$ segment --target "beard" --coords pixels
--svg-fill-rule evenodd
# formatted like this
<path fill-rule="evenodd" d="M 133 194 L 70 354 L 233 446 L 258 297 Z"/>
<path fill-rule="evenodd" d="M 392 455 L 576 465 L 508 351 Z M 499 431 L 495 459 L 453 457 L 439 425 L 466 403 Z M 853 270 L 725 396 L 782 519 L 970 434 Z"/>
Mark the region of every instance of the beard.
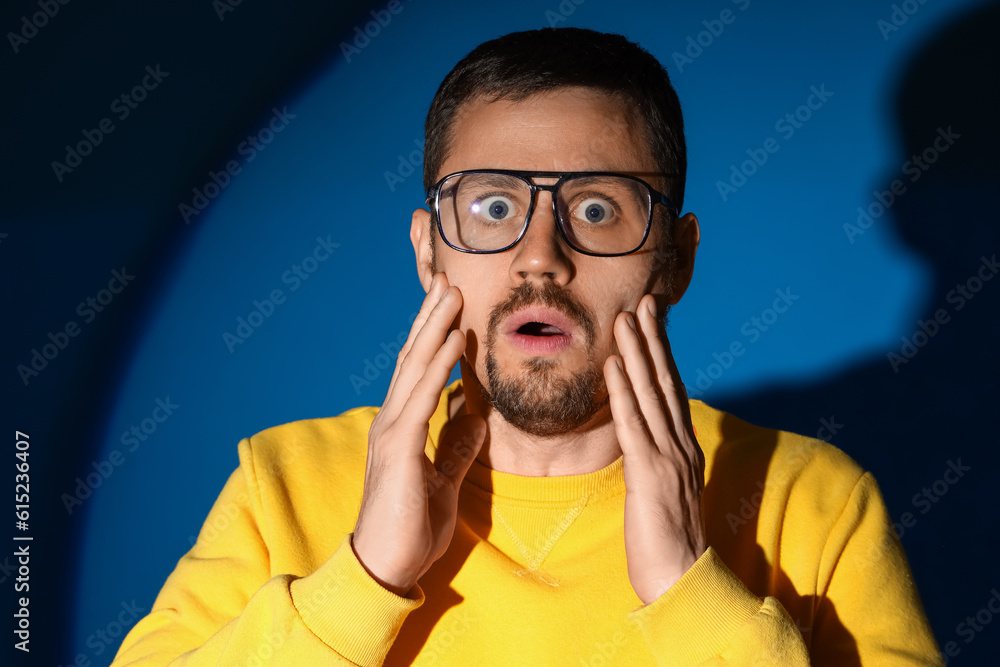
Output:
<path fill-rule="evenodd" d="M 509 298 L 494 308 L 490 316 L 486 341 L 486 383 L 481 383 L 484 399 L 515 428 L 532 435 L 546 437 L 567 433 L 581 427 L 610 402 L 600 362 L 594 356 L 594 328 L 592 315 L 566 292 L 549 282 L 541 289 L 526 280 L 513 290 Z M 512 376 L 501 372 L 495 355 L 500 323 L 514 311 L 530 305 L 544 305 L 558 310 L 570 317 L 584 333 L 588 355 L 586 368 L 567 377 L 558 360 L 547 358 L 534 358 L 523 361 L 520 367 L 521 373 Z"/>
<path fill-rule="evenodd" d="M 515 428 L 534 436 L 549 437 L 570 432 L 585 424 L 610 402 L 602 367 L 605 360 L 595 359 L 593 315 L 567 292 L 548 282 L 540 289 L 528 280 L 515 287 L 508 298 L 494 308 L 488 321 L 485 358 L 486 382 L 478 382 L 482 398 Z M 568 377 L 560 372 L 560 363 L 554 359 L 534 358 L 521 362 L 522 374 L 513 376 L 502 374 L 495 355 L 500 322 L 519 308 L 539 304 L 559 310 L 576 322 L 585 335 L 588 354 L 586 369 Z M 678 259 L 676 247 L 668 243 L 657 247 L 653 272 L 661 271 L 670 278 L 665 281 L 665 307 L 660 324 L 665 330 L 674 288 L 672 277 L 675 273 Z M 432 271 L 437 271 L 434 232 L 431 228 Z M 619 353 L 616 343 L 614 353 Z"/>

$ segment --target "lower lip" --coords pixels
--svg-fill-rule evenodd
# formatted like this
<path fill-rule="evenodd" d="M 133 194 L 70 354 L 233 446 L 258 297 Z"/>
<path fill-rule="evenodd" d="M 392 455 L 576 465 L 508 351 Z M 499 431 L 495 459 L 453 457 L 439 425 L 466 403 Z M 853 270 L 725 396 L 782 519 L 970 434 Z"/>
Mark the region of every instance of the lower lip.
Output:
<path fill-rule="evenodd" d="M 546 336 L 534 336 L 513 332 L 506 335 L 507 340 L 520 351 L 533 356 L 541 356 L 557 354 L 570 345 L 572 337 L 565 334 Z"/>

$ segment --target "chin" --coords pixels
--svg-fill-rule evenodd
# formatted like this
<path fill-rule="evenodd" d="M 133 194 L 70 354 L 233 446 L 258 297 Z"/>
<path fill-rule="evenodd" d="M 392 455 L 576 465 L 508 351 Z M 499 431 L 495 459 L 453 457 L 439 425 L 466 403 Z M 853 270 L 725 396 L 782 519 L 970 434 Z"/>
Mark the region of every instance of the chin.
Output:
<path fill-rule="evenodd" d="M 580 371 L 573 373 L 565 372 L 560 361 L 547 358 L 530 358 L 522 361 L 514 373 L 501 371 L 495 357 L 488 355 L 486 361 L 486 382 L 481 384 L 483 397 L 506 421 L 519 430 L 541 437 L 549 437 L 578 430 L 594 418 L 608 403 L 608 394 L 601 369 L 592 360 Z"/>

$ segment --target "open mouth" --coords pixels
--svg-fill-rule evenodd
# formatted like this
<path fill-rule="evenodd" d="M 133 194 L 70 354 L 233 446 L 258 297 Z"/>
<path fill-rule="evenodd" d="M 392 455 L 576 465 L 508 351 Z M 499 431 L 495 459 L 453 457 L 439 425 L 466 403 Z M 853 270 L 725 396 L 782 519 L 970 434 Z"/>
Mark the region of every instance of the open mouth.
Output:
<path fill-rule="evenodd" d="M 517 333 L 530 336 L 544 336 L 565 335 L 564 331 L 555 325 L 542 322 L 528 322 L 517 329 Z"/>
<path fill-rule="evenodd" d="M 568 316 L 553 308 L 536 306 L 521 309 L 512 314 L 505 323 L 504 329 L 508 343 L 523 353 L 533 357 L 554 355 L 571 345 L 575 332 L 578 328 Z"/>

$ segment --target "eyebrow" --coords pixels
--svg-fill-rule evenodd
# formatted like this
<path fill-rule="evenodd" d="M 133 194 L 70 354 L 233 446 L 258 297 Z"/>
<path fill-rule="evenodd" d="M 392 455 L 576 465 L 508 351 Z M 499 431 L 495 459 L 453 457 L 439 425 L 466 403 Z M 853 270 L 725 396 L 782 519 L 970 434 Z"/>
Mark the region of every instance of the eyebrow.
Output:
<path fill-rule="evenodd" d="M 570 181 L 574 186 L 579 187 L 581 186 L 586 187 L 591 185 L 597 180 L 608 177 L 606 176 L 587 176 L 575 177 Z M 643 192 L 643 187 L 640 182 L 629 179 L 624 179 L 622 180 L 624 187 L 631 188 L 637 192 Z M 626 175 L 624 174 L 616 174 L 619 175 Z"/>
<path fill-rule="evenodd" d="M 582 176 L 572 178 L 572 183 L 579 185 L 589 185 L 598 179 L 605 178 L 604 176 Z"/>
<path fill-rule="evenodd" d="M 470 176 L 475 176 L 478 182 L 491 187 L 502 187 L 506 188 L 513 187 L 524 187 L 525 183 L 522 179 L 509 175 L 504 174 L 482 173 L 470 174 Z"/>

